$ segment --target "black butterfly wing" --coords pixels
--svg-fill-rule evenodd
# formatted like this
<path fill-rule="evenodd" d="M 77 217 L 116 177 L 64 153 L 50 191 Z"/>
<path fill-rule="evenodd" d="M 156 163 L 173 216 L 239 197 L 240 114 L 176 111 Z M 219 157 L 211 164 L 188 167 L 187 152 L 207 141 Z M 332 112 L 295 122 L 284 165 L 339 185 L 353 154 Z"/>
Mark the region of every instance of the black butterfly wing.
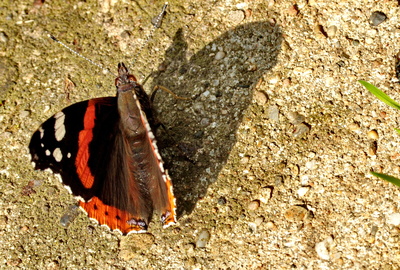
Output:
<path fill-rule="evenodd" d="M 42 124 L 32 137 L 29 147 L 35 167 L 42 170 L 49 168 L 55 173 L 60 175 L 63 183 L 72 194 L 80 199 L 80 206 L 87 212 L 89 217 L 94 219 L 113 230 L 119 230 L 124 234 L 133 231 L 141 232 L 146 230 L 148 222 L 152 213 L 152 205 L 151 198 L 139 187 L 139 183 L 129 175 L 128 170 L 125 165 L 128 158 L 125 147 L 123 135 L 119 129 L 119 117 L 116 97 L 107 97 L 88 100 L 74 104 L 57 113 Z M 137 203 L 133 206 L 130 198 L 136 198 Z"/>

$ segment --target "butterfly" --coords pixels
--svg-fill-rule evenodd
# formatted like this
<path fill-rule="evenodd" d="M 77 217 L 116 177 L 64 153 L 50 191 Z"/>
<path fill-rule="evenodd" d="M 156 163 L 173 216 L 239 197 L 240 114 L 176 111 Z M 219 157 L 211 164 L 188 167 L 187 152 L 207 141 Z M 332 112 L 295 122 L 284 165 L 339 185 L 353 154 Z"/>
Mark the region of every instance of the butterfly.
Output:
<path fill-rule="evenodd" d="M 29 145 L 30 154 L 36 170 L 51 169 L 55 174 L 59 174 L 64 185 L 79 201 L 79 206 L 88 214 L 89 218 L 96 220 L 99 224 L 104 225 L 123 234 L 146 232 L 154 210 L 161 214 L 161 221 L 165 228 L 176 223 L 176 202 L 173 192 L 172 182 L 163 166 L 163 162 L 158 150 L 154 133 L 157 123 L 151 105 L 149 97 L 133 75 L 131 75 L 124 64 L 120 63 L 118 67 L 118 76 L 115 81 L 117 92 L 116 97 L 108 97 L 96 98 L 76 103 L 58 112 L 43 123 L 33 135 Z"/>

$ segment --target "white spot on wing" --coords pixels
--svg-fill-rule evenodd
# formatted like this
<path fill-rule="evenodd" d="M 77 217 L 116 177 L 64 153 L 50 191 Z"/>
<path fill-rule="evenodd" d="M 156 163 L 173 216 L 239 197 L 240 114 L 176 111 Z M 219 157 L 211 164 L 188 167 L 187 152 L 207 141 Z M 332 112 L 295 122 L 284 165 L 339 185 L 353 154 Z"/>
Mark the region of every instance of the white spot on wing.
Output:
<path fill-rule="evenodd" d="M 154 151 L 156 154 L 157 159 L 161 162 L 162 160 L 161 155 L 159 153 L 157 148 L 154 148 Z"/>
<path fill-rule="evenodd" d="M 93 221 L 97 224 L 99 224 L 98 220 L 97 220 L 94 218 L 89 217 L 89 219 Z M 85 210 L 84 210 L 85 212 L 87 211 Z M 107 224 L 106 226 L 108 227 Z M 101 226 L 103 226 L 102 224 Z"/>
<path fill-rule="evenodd" d="M 54 174 L 57 179 L 62 183 L 62 178 L 60 174 Z"/>
<path fill-rule="evenodd" d="M 86 202 L 85 201 L 81 196 L 74 196 L 75 199 L 82 202 Z"/>
<path fill-rule="evenodd" d="M 53 152 L 53 156 L 56 161 L 59 162 L 61 161 L 63 156 L 61 151 L 60 148 L 56 148 Z"/>
<path fill-rule="evenodd" d="M 115 229 L 114 231 L 122 235 L 124 234 L 118 229 Z"/>
<path fill-rule="evenodd" d="M 134 233 L 145 233 L 148 231 L 146 230 L 141 230 L 137 231 L 135 230 L 132 230 L 126 234 L 128 235 Z"/>
<path fill-rule="evenodd" d="M 109 230 L 111 230 L 109 226 L 106 224 L 101 224 L 101 227 L 104 227 L 108 229 Z"/>
<path fill-rule="evenodd" d="M 67 191 L 71 194 L 72 194 L 72 191 L 70 187 L 65 185 L 66 186 L 64 186 Z"/>
<path fill-rule="evenodd" d="M 38 130 L 40 133 L 40 139 L 42 139 L 44 135 L 44 129 L 41 127 L 40 126 Z"/>
<path fill-rule="evenodd" d="M 161 161 L 159 164 L 159 167 L 162 173 L 164 173 L 164 169 L 163 164 Z"/>
<path fill-rule="evenodd" d="M 51 154 L 51 153 L 47 148 L 45 151 L 45 155 L 48 156 L 52 155 Z"/>
<path fill-rule="evenodd" d="M 70 158 L 71 157 L 71 153 L 69 152 L 68 151 L 67 158 Z"/>
<path fill-rule="evenodd" d="M 64 126 L 65 115 L 63 112 L 59 112 L 55 114 L 54 117 L 56 119 L 54 127 L 55 131 L 55 137 L 57 141 L 61 141 L 64 137 L 66 132 L 65 124 Z"/>

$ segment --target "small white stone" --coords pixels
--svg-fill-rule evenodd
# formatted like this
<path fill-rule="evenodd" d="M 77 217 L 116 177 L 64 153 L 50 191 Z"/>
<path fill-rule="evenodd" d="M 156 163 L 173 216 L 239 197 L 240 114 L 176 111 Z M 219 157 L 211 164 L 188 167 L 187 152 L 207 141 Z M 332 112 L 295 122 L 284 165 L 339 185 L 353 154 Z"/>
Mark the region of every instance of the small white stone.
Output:
<path fill-rule="evenodd" d="M 211 236 L 208 230 L 204 229 L 202 230 L 201 230 L 199 234 L 198 239 L 196 242 L 196 247 L 199 248 L 205 248 L 207 244 L 210 239 Z"/>
<path fill-rule="evenodd" d="M 236 8 L 239 9 L 244 9 L 248 7 L 248 3 L 244 2 L 236 4 Z"/>
<path fill-rule="evenodd" d="M 329 250 L 328 250 L 326 241 L 321 241 L 323 242 L 316 243 L 315 248 L 316 251 L 319 257 L 324 260 L 328 260 L 330 259 Z"/>
<path fill-rule="evenodd" d="M 263 203 L 265 204 L 270 200 L 272 192 L 272 188 L 268 187 L 266 187 L 261 189 L 260 199 L 259 200 Z"/>
<path fill-rule="evenodd" d="M 366 44 L 373 44 L 374 42 L 374 40 L 372 38 L 368 37 L 365 39 Z"/>
<path fill-rule="evenodd" d="M 274 75 L 270 78 L 269 78 L 268 82 L 271 84 L 277 84 L 275 83 L 279 82 L 280 79 L 278 75 Z"/>
<path fill-rule="evenodd" d="M 208 97 L 210 95 L 210 91 L 206 90 L 208 91 L 206 91 L 201 94 L 205 97 Z"/>
<path fill-rule="evenodd" d="M 300 196 L 298 197 L 303 197 L 310 189 L 310 187 L 300 187 L 297 192 L 297 194 Z"/>
<path fill-rule="evenodd" d="M 307 169 L 312 170 L 316 168 L 317 166 L 316 167 L 316 162 L 317 161 L 314 160 L 306 162 L 305 166 Z"/>
<path fill-rule="evenodd" d="M 220 60 L 224 58 L 226 54 L 224 54 L 226 53 L 222 51 L 218 51 L 215 56 L 215 60 Z"/>
<path fill-rule="evenodd" d="M 337 26 L 333 25 L 331 25 L 331 27 L 330 25 L 326 31 L 328 36 L 330 37 L 334 37 L 336 34 L 338 29 Z"/>
<path fill-rule="evenodd" d="M 395 226 L 399 226 L 400 224 L 400 213 L 393 213 L 388 216 L 387 223 Z"/>

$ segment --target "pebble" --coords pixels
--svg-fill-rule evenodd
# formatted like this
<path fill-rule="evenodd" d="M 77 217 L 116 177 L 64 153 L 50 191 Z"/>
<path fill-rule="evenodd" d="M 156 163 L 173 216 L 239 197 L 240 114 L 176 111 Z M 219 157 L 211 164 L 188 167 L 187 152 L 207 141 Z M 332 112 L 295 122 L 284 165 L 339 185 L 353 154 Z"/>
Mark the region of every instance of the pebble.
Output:
<path fill-rule="evenodd" d="M 394 214 L 390 214 L 387 219 L 387 223 L 391 225 L 398 226 L 400 225 L 400 213 L 392 213 Z"/>
<path fill-rule="evenodd" d="M 29 230 L 29 227 L 25 225 L 20 228 L 20 232 L 25 232 Z"/>
<path fill-rule="evenodd" d="M 29 116 L 30 115 L 30 111 L 26 110 L 24 110 L 20 112 L 19 115 L 20 118 L 25 118 Z"/>
<path fill-rule="evenodd" d="M 271 230 L 277 230 L 277 226 L 273 223 L 275 222 L 269 221 L 266 223 L 266 227 Z"/>
<path fill-rule="evenodd" d="M 226 55 L 225 52 L 221 51 L 218 51 L 215 56 L 215 60 L 219 60 L 223 59 Z"/>
<path fill-rule="evenodd" d="M 193 253 L 195 248 L 195 244 L 193 243 L 189 243 L 185 245 L 184 248 L 185 249 L 187 253 Z"/>
<path fill-rule="evenodd" d="M 268 108 L 268 115 L 269 119 L 270 119 L 277 122 L 279 121 L 279 110 L 278 106 L 274 105 L 273 105 Z"/>
<path fill-rule="evenodd" d="M 371 24 L 374 26 L 376 26 L 380 24 L 386 20 L 387 18 L 386 14 L 383 14 L 385 13 L 378 11 L 374 11 L 376 12 L 373 12 L 369 19 L 370 19 Z"/>
<path fill-rule="evenodd" d="M 303 123 L 300 124 L 296 126 L 295 127 L 295 131 L 294 129 L 293 136 L 296 138 L 300 138 L 302 137 L 310 131 L 310 127 L 307 125 Z"/>
<path fill-rule="evenodd" d="M 287 116 L 290 123 L 293 123 L 291 124 L 295 125 L 299 124 L 305 121 L 305 117 L 302 115 L 296 112 L 289 112 Z"/>
<path fill-rule="evenodd" d="M 256 91 L 254 94 L 254 99 L 257 104 L 261 106 L 267 103 L 268 99 L 267 95 L 263 92 L 259 91 Z"/>
<path fill-rule="evenodd" d="M 330 258 L 330 253 L 329 251 L 330 247 L 333 243 L 333 238 L 330 236 L 324 240 L 315 244 L 315 249 L 319 257 L 324 260 L 329 260 Z"/>
<path fill-rule="evenodd" d="M 326 37 L 327 35 L 325 31 L 324 30 L 322 25 L 315 25 L 314 28 L 315 37 L 318 39 L 321 39 Z"/>
<path fill-rule="evenodd" d="M 260 201 L 258 200 L 255 200 L 251 201 L 248 205 L 248 209 L 252 211 L 257 210 L 260 206 Z"/>
<path fill-rule="evenodd" d="M 272 188 L 270 187 L 265 187 L 261 189 L 260 200 L 262 203 L 266 204 L 270 200 L 272 193 Z"/>
<path fill-rule="evenodd" d="M 195 103 L 193 106 L 193 110 L 194 108 L 195 112 L 199 113 L 203 113 L 205 111 L 203 103 L 198 102 L 200 103 Z"/>
<path fill-rule="evenodd" d="M 307 161 L 305 165 L 306 168 L 310 170 L 316 169 L 317 168 L 316 161 L 314 160 L 310 161 Z"/>
<path fill-rule="evenodd" d="M 300 187 L 297 192 L 297 194 L 300 196 L 298 197 L 303 197 L 310 189 L 310 187 Z"/>
<path fill-rule="evenodd" d="M 272 76 L 268 79 L 268 81 L 270 84 L 274 84 L 278 83 L 280 79 L 279 75 L 276 74 Z"/>
<path fill-rule="evenodd" d="M 353 123 L 349 124 L 348 128 L 352 131 L 357 132 L 360 130 L 360 125 L 357 123 Z"/>
<path fill-rule="evenodd" d="M 199 248 L 205 248 L 209 240 L 211 235 L 210 234 L 208 230 L 204 229 L 202 230 L 201 230 L 199 234 L 198 239 L 196 242 L 196 247 Z"/>
<path fill-rule="evenodd" d="M 297 15 L 299 11 L 297 7 L 297 5 L 291 5 L 287 11 L 288 14 L 292 16 L 293 16 Z"/>
<path fill-rule="evenodd" d="M 303 221 L 306 217 L 307 216 L 309 211 L 305 208 L 301 206 L 291 206 L 290 208 L 285 211 L 284 216 L 286 220 L 291 221 Z"/>
<path fill-rule="evenodd" d="M 3 32 L 0 32 L 0 41 L 4 43 L 7 43 L 9 39 L 7 35 Z"/>
<path fill-rule="evenodd" d="M 208 126 L 210 122 L 208 118 L 203 118 L 202 120 L 201 118 L 200 125 L 203 126 Z"/>
<path fill-rule="evenodd" d="M 251 232 L 256 232 L 257 228 L 257 225 L 255 223 L 251 222 L 248 223 L 249 229 Z"/>
<path fill-rule="evenodd" d="M 337 26 L 333 25 L 332 25 L 328 27 L 326 31 L 326 32 L 328 36 L 328 37 L 332 38 L 332 37 L 336 36 L 337 30 L 338 30 Z"/>
<path fill-rule="evenodd" d="M 250 18 L 251 17 L 253 12 L 252 9 L 246 9 L 245 11 L 244 9 L 245 17 L 246 18 Z"/>
<path fill-rule="evenodd" d="M 257 226 L 262 225 L 260 224 L 264 221 L 264 217 L 260 216 L 256 218 L 254 222 L 256 226 L 257 224 Z"/>
<path fill-rule="evenodd" d="M 274 180 L 275 186 L 279 187 L 280 186 L 284 184 L 284 180 L 282 176 L 278 175 L 277 177 L 276 175 Z"/>
<path fill-rule="evenodd" d="M 379 136 L 376 130 L 372 130 L 367 133 L 367 137 L 370 139 L 376 140 L 380 137 Z"/>
<path fill-rule="evenodd" d="M 167 67 L 167 63 L 163 62 L 158 66 L 157 70 L 158 68 L 158 71 L 162 72 L 166 70 L 168 66 Z"/>
<path fill-rule="evenodd" d="M 285 87 L 289 86 L 291 83 L 291 79 L 289 78 L 287 78 L 282 81 L 282 86 Z"/>
<path fill-rule="evenodd" d="M 370 37 L 367 37 L 365 40 L 366 44 L 373 44 L 374 43 L 374 39 Z"/>
<path fill-rule="evenodd" d="M 245 19 L 245 13 L 241 10 L 237 10 L 230 12 L 228 16 L 228 20 L 236 24 L 240 23 L 241 22 Z"/>
<path fill-rule="evenodd" d="M 75 205 L 70 205 L 72 206 L 69 206 L 67 211 L 60 219 L 60 224 L 64 227 L 68 227 L 75 219 L 78 216 L 79 212 L 79 207 Z"/>
<path fill-rule="evenodd" d="M 250 162 L 250 157 L 248 156 L 244 156 L 240 161 L 241 164 L 248 164 L 249 160 Z"/>

